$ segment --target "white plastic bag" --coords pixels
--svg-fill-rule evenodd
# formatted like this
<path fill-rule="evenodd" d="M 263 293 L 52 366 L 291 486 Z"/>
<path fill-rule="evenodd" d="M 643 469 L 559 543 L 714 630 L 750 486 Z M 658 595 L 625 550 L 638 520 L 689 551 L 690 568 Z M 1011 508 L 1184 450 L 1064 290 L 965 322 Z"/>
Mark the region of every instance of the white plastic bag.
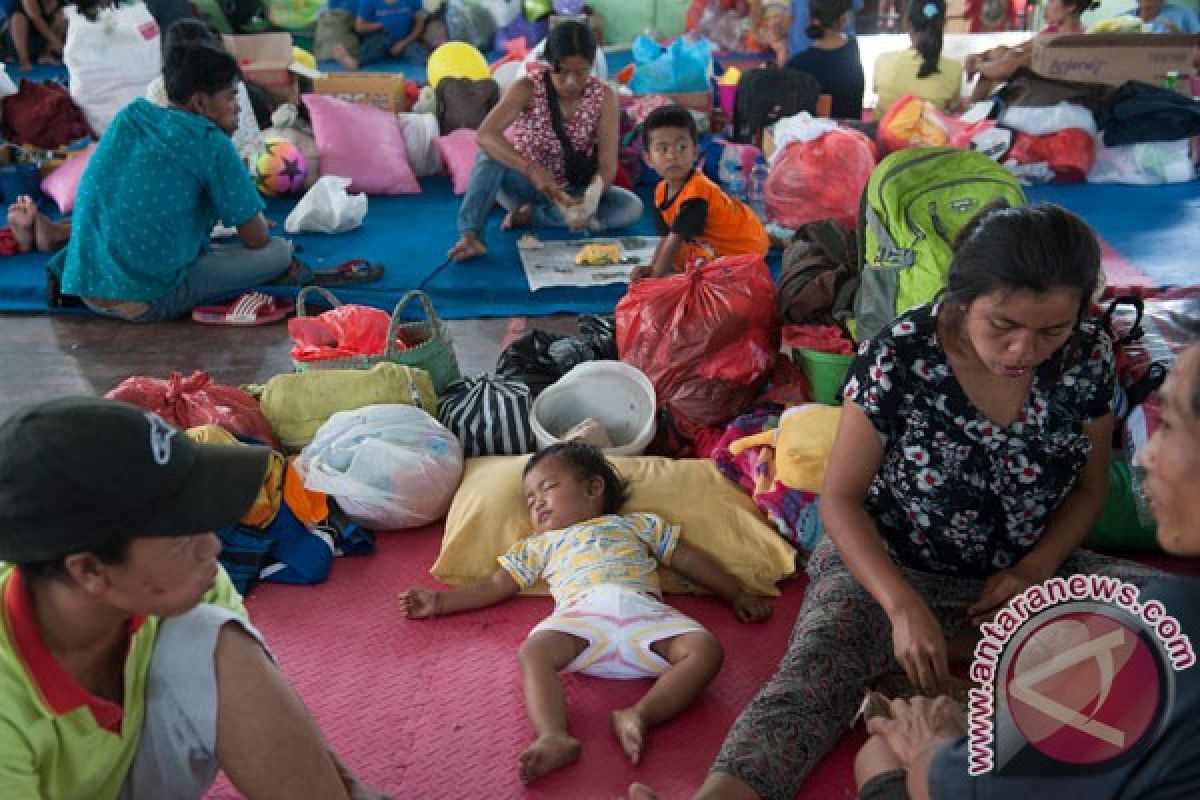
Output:
<path fill-rule="evenodd" d="M 142 3 L 98 9 L 95 22 L 80 14 L 72 4 L 65 7 L 68 24 L 63 56 L 69 75 L 69 93 L 98 137 L 102 134 L 116 114 L 128 103 L 142 95 L 148 84 L 161 73 L 160 31 L 154 18 Z"/>
<path fill-rule="evenodd" d="M 1063 101 L 1053 105 L 1044 107 L 1016 106 L 1006 108 L 998 120 L 999 124 L 1017 131 L 1036 136 L 1049 135 L 1066 129 L 1075 128 L 1084 130 L 1094 137 L 1097 135 L 1097 126 L 1094 114 L 1085 107 Z"/>
<path fill-rule="evenodd" d="M 1172 141 L 1150 142 L 1108 147 L 1098 138 L 1096 142 L 1095 160 L 1086 180 L 1092 183 L 1117 183 L 1137 185 L 1154 185 L 1192 181 L 1196 176 L 1196 168 L 1190 156 L 1190 140 L 1186 139 Z"/>
<path fill-rule="evenodd" d="M 372 530 L 392 530 L 421 526 L 441 518 L 446 513 L 459 484 L 463 467 L 462 449 L 457 437 L 421 408 L 398 404 L 380 404 L 334 413 L 296 459 L 295 465 L 307 488 L 330 494 L 350 519 Z"/>
<path fill-rule="evenodd" d="M 775 146 L 769 164 L 773 167 L 789 144 L 794 141 L 809 142 L 816 140 L 827 133 L 838 128 L 837 122 L 831 119 L 815 117 L 803 110 L 797 114 L 778 120 L 772 127 L 772 133 Z"/>
<path fill-rule="evenodd" d="M 285 220 L 285 231 L 292 234 L 303 232 L 340 233 L 359 227 L 366 215 L 368 202 L 365 193 L 350 194 L 347 190 L 351 183 L 349 178 L 331 175 L 321 177 L 306 193 Z"/>
<path fill-rule="evenodd" d="M 397 115 L 405 142 L 407 157 L 415 175 L 419 177 L 437 174 L 444 168 L 436 142 L 440 134 L 436 115 L 431 113 L 401 113 Z"/>

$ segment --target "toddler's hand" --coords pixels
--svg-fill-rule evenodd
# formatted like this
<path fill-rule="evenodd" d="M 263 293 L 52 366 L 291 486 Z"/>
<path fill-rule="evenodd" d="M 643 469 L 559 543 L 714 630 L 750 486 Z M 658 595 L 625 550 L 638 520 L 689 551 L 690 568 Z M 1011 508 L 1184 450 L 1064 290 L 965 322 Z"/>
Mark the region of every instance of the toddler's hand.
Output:
<path fill-rule="evenodd" d="M 741 622 L 746 623 L 762 621 L 771 615 L 773 608 L 768 600 L 754 596 L 742 591 L 732 600 L 731 604 L 736 615 Z"/>
<path fill-rule="evenodd" d="M 410 619 L 420 619 L 431 618 L 436 614 L 438 592 L 422 589 L 411 589 L 400 595 L 400 605 L 405 616 Z"/>

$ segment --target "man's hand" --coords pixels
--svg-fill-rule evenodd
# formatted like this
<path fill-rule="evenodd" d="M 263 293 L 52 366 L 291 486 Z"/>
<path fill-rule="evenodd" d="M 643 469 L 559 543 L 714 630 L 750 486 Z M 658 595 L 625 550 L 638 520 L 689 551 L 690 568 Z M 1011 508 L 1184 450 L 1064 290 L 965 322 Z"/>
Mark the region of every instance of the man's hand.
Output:
<path fill-rule="evenodd" d="M 758 622 L 766 619 L 771 615 L 773 609 L 771 603 L 764 598 L 757 597 L 742 591 L 731 599 L 730 604 L 740 622 L 747 623 Z"/>
<path fill-rule="evenodd" d="M 400 595 L 400 602 L 401 608 L 406 617 L 410 619 L 422 619 L 431 618 L 436 615 L 438 592 L 422 589 L 411 589 Z"/>
<path fill-rule="evenodd" d="M 867 720 L 867 730 L 869 734 L 882 736 L 905 769 L 910 768 L 918 755 L 930 745 L 939 740 L 956 739 L 966 731 L 965 715 L 959 706 L 948 696 L 942 695 L 935 698 L 916 696 L 909 700 L 897 699 L 889 702 L 891 717 L 877 716 Z"/>

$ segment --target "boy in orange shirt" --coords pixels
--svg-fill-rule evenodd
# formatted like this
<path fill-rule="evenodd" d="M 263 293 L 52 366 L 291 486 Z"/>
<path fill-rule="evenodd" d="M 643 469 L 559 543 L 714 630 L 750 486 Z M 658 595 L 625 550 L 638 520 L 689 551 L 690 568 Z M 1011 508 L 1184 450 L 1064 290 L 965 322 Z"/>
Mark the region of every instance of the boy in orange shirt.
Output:
<path fill-rule="evenodd" d="M 745 204 L 725 194 L 721 188 L 695 167 L 698 149 L 698 130 L 690 112 L 678 105 L 669 105 L 652 111 L 643 124 L 646 162 L 662 176 L 654 197 L 656 224 L 662 238 L 650 267 L 636 269 L 631 278 L 663 277 L 687 263 L 689 255 L 706 250 L 715 257 L 750 254 L 766 255 L 769 247 L 768 235 L 757 215 Z"/>

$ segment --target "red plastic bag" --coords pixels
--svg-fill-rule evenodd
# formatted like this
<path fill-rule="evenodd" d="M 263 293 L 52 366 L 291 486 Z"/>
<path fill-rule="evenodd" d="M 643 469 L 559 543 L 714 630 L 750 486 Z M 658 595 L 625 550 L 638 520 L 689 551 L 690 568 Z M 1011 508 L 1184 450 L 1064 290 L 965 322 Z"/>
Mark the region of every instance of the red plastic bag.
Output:
<path fill-rule="evenodd" d="M 356 355 L 379 355 L 384 353 L 390 319 L 389 315 L 381 310 L 365 306 L 349 304 L 326 311 L 315 317 L 294 317 L 288 321 L 288 332 L 295 343 L 291 353 L 293 359 L 301 362 L 318 361 Z"/>
<path fill-rule="evenodd" d="M 704 426 L 722 422 L 740 413 L 756 394 L 760 383 L 773 368 L 779 349 L 779 322 L 774 285 L 764 259 L 756 254 L 721 258 L 678 275 L 635 282 L 615 308 L 619 358 L 643 371 L 654 385 L 660 407 L 666 407 L 683 433 L 690 436 Z"/>
<path fill-rule="evenodd" d="M 175 372 L 166 380 L 142 376 L 128 378 L 107 394 L 107 398 L 125 402 L 156 413 L 164 419 L 182 429 L 210 424 L 214 424 L 236 435 L 250 437 L 280 450 L 280 445 L 255 399 L 241 389 L 212 382 L 210 376 L 202 371 L 195 371 L 190 377 L 184 378 L 181 373 Z"/>
<path fill-rule="evenodd" d="M 768 219 L 791 229 L 797 229 L 807 223 L 823 219 L 834 219 L 852 229 L 856 227 L 860 196 L 875 165 L 875 152 L 871 141 L 861 132 L 846 128 L 839 128 L 828 132 L 809 142 L 795 141 L 788 144 L 772 165 L 764 190 Z"/>
<path fill-rule="evenodd" d="M 1046 135 L 1038 136 L 1017 132 L 1006 158 L 1014 160 L 1019 164 L 1030 164 L 1046 162 L 1054 173 L 1057 182 L 1079 182 L 1085 180 L 1095 159 L 1095 141 L 1087 131 L 1075 128 L 1068 128 Z"/>
<path fill-rule="evenodd" d="M 994 120 L 986 120 L 976 123 L 968 123 L 950 114 L 940 111 L 934 103 L 907 94 L 895 102 L 880 120 L 877 132 L 877 140 L 886 153 L 914 146 L 948 146 L 969 150 L 973 138 L 978 134 L 995 126 Z"/>

